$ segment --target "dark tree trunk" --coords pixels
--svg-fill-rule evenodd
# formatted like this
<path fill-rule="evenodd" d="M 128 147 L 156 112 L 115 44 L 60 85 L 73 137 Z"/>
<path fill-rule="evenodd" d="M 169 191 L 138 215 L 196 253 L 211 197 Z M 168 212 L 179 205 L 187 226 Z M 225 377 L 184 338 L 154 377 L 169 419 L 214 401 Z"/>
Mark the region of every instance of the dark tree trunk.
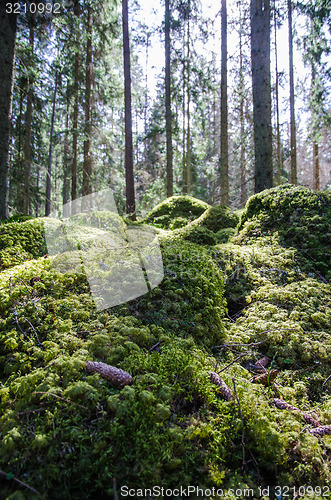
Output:
<path fill-rule="evenodd" d="M 86 58 L 86 76 L 85 99 L 85 129 L 84 152 L 83 177 L 83 183 L 82 192 L 83 196 L 87 195 L 91 193 L 91 185 L 90 183 L 92 170 L 91 147 L 92 126 L 91 119 L 92 86 L 92 77 L 93 71 L 92 64 L 92 41 L 93 17 L 91 7 L 88 5 L 87 11 L 88 15 L 87 37 Z"/>
<path fill-rule="evenodd" d="M 55 120 L 56 100 L 57 96 L 58 78 L 58 73 L 56 73 L 55 80 L 55 84 L 53 100 L 52 116 L 51 121 L 50 138 L 49 153 L 49 157 L 48 168 L 46 178 L 46 199 L 45 214 L 47 217 L 50 213 L 51 207 L 51 190 L 52 168 L 52 160 L 53 144 L 54 124 Z"/>
<path fill-rule="evenodd" d="M 229 193 L 228 170 L 228 115 L 227 92 L 227 9 L 226 0 L 222 0 L 221 9 L 221 133 L 220 142 L 221 146 L 220 169 L 220 203 L 227 206 L 229 205 Z"/>
<path fill-rule="evenodd" d="M 127 0 L 122 0 L 123 41 L 124 69 L 125 99 L 125 160 L 126 182 L 126 210 L 128 214 L 130 214 L 132 219 L 135 220 L 135 194 L 134 183 L 133 160 L 132 129 L 131 89 L 131 78 L 130 55 L 129 37 L 128 14 L 128 4 Z"/>
<path fill-rule="evenodd" d="M 191 190 L 191 140 L 190 117 L 190 21 L 188 18 L 187 39 L 187 88 L 186 86 L 187 94 L 187 122 L 186 145 L 186 160 L 187 182 L 187 194 L 190 194 Z"/>
<path fill-rule="evenodd" d="M 77 155 L 78 133 L 78 114 L 79 98 L 78 94 L 79 76 L 79 56 L 78 47 L 77 45 L 75 55 L 74 81 L 74 98 L 73 121 L 73 131 L 72 152 L 73 150 L 72 167 L 71 200 L 75 200 L 77 197 Z"/>
<path fill-rule="evenodd" d="M 170 59 L 170 11 L 169 0 L 165 0 L 165 87 L 166 97 L 165 101 L 166 109 L 166 146 L 167 168 L 167 196 L 169 197 L 173 195 L 173 165 L 172 142 L 172 125 L 171 102 L 171 88 Z"/>
<path fill-rule="evenodd" d="M 313 188 L 316 192 L 320 190 L 320 183 L 319 162 L 319 148 L 318 143 L 314 138 L 313 143 Z"/>
<path fill-rule="evenodd" d="M 9 147 L 11 127 L 12 104 L 13 92 L 13 73 L 14 67 L 15 47 L 17 20 L 17 16 L 13 14 L 7 14 L 3 5 L 0 11 L 0 108 L 0 220 L 5 220 L 8 216 L 8 184 L 9 162 Z M 6 2 L 12 4 L 15 2 Z"/>
<path fill-rule="evenodd" d="M 32 123 L 33 101 L 33 82 L 31 78 L 30 78 L 28 83 L 27 104 L 25 119 L 25 136 L 24 159 L 24 188 L 23 211 L 25 214 L 29 214 L 30 196 L 30 188 L 31 170 L 32 148 L 31 142 L 32 134 Z M 29 43 L 32 55 L 34 51 L 34 16 L 31 15 L 29 21 Z"/>
<path fill-rule="evenodd" d="M 240 173 L 241 185 L 240 194 L 241 206 L 245 205 L 247 197 L 246 190 L 246 173 L 245 150 L 245 125 L 244 114 L 245 92 L 243 66 L 243 59 L 242 36 L 242 25 L 240 26 L 239 41 L 239 46 L 240 68 L 240 80 L 239 84 L 240 88 L 240 105 L 239 109 L 240 119 Z"/>
<path fill-rule="evenodd" d="M 292 23 L 292 0 L 288 0 L 288 20 L 289 42 L 289 64 L 290 86 L 290 117 L 291 129 L 290 136 L 291 158 L 291 183 L 297 184 L 297 162 L 296 139 L 296 126 L 295 119 L 294 96 L 294 82 L 293 59 L 293 46 Z"/>
<path fill-rule="evenodd" d="M 278 56 L 277 33 L 277 28 L 276 5 L 276 0 L 274 0 L 274 31 L 275 53 L 275 81 L 276 103 L 276 143 L 277 157 L 276 180 L 276 185 L 281 185 L 281 150 L 280 131 L 279 108 L 279 85 L 278 62 Z"/>
<path fill-rule="evenodd" d="M 271 95 L 270 72 L 270 0 L 251 0 L 250 6 L 251 10 L 251 49 L 252 71 L 254 130 L 255 162 L 255 193 L 272 187 L 272 138 L 271 115 Z"/>

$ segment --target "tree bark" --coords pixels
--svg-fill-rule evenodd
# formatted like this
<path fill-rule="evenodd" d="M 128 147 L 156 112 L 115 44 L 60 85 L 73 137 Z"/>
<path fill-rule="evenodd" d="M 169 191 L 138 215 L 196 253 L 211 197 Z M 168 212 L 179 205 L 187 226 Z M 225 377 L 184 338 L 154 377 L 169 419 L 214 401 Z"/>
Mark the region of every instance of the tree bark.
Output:
<path fill-rule="evenodd" d="M 221 134 L 220 141 L 221 145 L 220 168 L 220 203 L 227 206 L 229 205 L 229 192 L 228 169 L 228 115 L 227 92 L 227 9 L 226 0 L 222 0 L 221 7 Z"/>
<path fill-rule="evenodd" d="M 82 195 L 85 196 L 91 193 L 91 185 L 90 183 L 92 171 L 91 144 L 92 129 L 91 114 L 92 88 L 92 76 L 93 72 L 92 61 L 92 42 L 93 20 L 92 10 L 89 4 L 87 10 L 87 34 L 86 57 L 86 72 L 85 95 L 85 129 L 84 152 L 83 175 Z"/>
<path fill-rule="evenodd" d="M 187 88 L 186 86 L 187 94 L 187 123 L 186 146 L 186 161 L 187 183 L 187 194 L 190 194 L 191 190 L 191 140 L 190 117 L 190 20 L 188 19 L 187 44 Z"/>
<path fill-rule="evenodd" d="M 55 119 L 56 101 L 57 95 L 58 79 L 59 75 L 56 72 L 55 80 L 55 84 L 53 100 L 52 116 L 51 121 L 50 138 L 49 153 L 49 157 L 48 168 L 46 178 L 46 199 L 45 214 L 47 217 L 50 213 L 51 207 L 51 190 L 52 168 L 52 163 L 53 143 L 54 125 Z"/>
<path fill-rule="evenodd" d="M 320 184 L 319 163 L 319 148 L 317 140 L 313 139 L 313 188 L 316 192 L 320 190 Z"/>
<path fill-rule="evenodd" d="M 276 102 L 276 142 L 277 158 L 276 181 L 276 185 L 280 185 L 281 181 L 281 150 L 280 131 L 279 108 L 279 85 L 278 62 L 278 57 L 277 34 L 277 29 L 276 6 L 276 0 L 274 0 L 274 31 L 275 53 L 275 80 Z"/>
<path fill-rule="evenodd" d="M 170 41 L 170 11 L 169 0 L 165 0 L 165 90 L 166 96 L 165 100 L 166 112 L 166 147 L 167 169 L 167 196 L 169 197 L 173 195 L 173 165 L 172 142 L 172 125 L 171 102 L 171 85 L 170 52 L 171 48 Z"/>
<path fill-rule="evenodd" d="M 245 205 L 247 197 L 246 188 L 246 179 L 245 144 L 245 124 L 244 115 L 245 93 L 243 66 L 243 59 L 242 36 L 242 18 L 240 18 L 241 23 L 239 35 L 239 46 L 240 70 L 239 68 L 240 77 L 239 75 L 240 80 L 239 84 L 240 88 L 240 105 L 239 109 L 240 119 L 240 179 L 241 183 L 240 190 L 240 198 L 241 206 Z M 242 16 L 241 10 L 239 15 Z"/>
<path fill-rule="evenodd" d="M 0 81 L 0 220 L 5 220 L 8 216 L 8 184 L 9 162 L 9 149 L 11 126 L 12 109 L 13 87 L 13 80 L 17 18 L 16 14 L 7 14 L 3 6 L 0 10 Z M 14 4 L 14 1 L 6 3 Z"/>
<path fill-rule="evenodd" d="M 288 21 L 289 43 L 289 65 L 290 87 L 290 118 L 291 128 L 290 137 L 291 159 L 291 183 L 297 185 L 297 162 L 296 139 L 296 125 L 295 118 L 294 95 L 294 82 L 293 59 L 293 46 L 292 23 L 292 0 L 288 0 Z"/>
<path fill-rule="evenodd" d="M 251 14 L 251 49 L 252 71 L 253 103 L 254 129 L 255 169 L 255 193 L 272 187 L 272 138 L 271 115 L 271 94 L 270 71 L 270 0 L 251 0 L 250 6 Z"/>
<path fill-rule="evenodd" d="M 133 160 L 132 129 L 132 118 L 131 95 L 131 75 L 130 54 L 129 37 L 128 14 L 128 4 L 127 0 L 122 0 L 122 11 L 123 33 L 123 45 L 124 67 L 124 83 L 125 105 L 125 160 L 126 182 L 126 208 L 127 214 L 130 214 L 133 221 L 136 217 L 135 212 L 135 194 L 134 183 Z"/>
<path fill-rule="evenodd" d="M 23 210 L 25 214 L 29 214 L 30 196 L 30 189 L 31 167 L 32 149 L 31 145 L 32 131 L 32 124 L 33 102 L 33 83 L 31 77 L 28 82 L 27 105 L 25 119 L 25 136 L 24 159 L 24 187 Z M 29 19 L 29 42 L 30 48 L 32 55 L 34 52 L 34 17 L 32 14 Z"/>

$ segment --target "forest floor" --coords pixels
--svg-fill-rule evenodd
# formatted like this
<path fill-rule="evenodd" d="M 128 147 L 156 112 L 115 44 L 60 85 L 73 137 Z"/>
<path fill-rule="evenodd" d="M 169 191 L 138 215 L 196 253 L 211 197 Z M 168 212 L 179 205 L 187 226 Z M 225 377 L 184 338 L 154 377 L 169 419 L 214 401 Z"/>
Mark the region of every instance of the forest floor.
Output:
<path fill-rule="evenodd" d="M 252 196 L 239 214 L 221 206 L 213 207 L 191 197 L 172 197 L 154 208 L 145 219 L 134 223 L 121 219 L 118 226 L 133 230 L 152 228 L 157 232 L 162 254 L 164 275 L 160 284 L 140 297 L 100 311 L 96 307 L 86 274 L 78 266 L 69 270 L 60 266 L 65 261 L 48 254 L 44 231 L 45 218 L 0 224 L 0 500 L 59 499 L 161 498 L 160 488 L 168 498 L 198 498 L 331 499 L 331 294 L 330 286 L 331 212 L 331 193 L 316 193 L 304 188 L 285 185 Z M 101 212 L 92 215 L 95 230 L 114 223 L 111 215 Z M 76 216 L 76 223 L 86 232 L 87 217 Z M 130 280 L 124 272 L 121 285 L 131 288 Z M 85 242 L 91 249 L 96 242 L 87 238 Z M 108 262 L 109 275 L 115 270 Z"/>

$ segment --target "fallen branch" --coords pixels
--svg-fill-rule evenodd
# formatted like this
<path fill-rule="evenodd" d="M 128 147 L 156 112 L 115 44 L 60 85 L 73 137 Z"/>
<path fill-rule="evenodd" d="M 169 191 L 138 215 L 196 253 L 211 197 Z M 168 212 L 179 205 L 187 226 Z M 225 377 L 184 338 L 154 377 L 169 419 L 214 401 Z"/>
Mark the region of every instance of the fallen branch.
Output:
<path fill-rule="evenodd" d="M 243 469 L 246 465 L 245 452 L 245 429 L 243 417 L 241 410 L 240 402 L 239 398 L 237 394 L 235 383 L 235 378 L 232 378 L 233 386 L 236 399 L 238 405 L 239 413 L 242 425 L 242 438 L 241 443 L 242 447 L 243 463 Z"/>
<path fill-rule="evenodd" d="M 79 407 L 84 409 L 89 410 L 86 406 L 81 405 L 75 402 L 59 396 L 53 393 L 37 391 L 32 393 L 33 394 L 38 394 L 49 395 L 54 397 L 58 399 L 67 403 L 72 404 L 79 406 Z"/>
<path fill-rule="evenodd" d="M 10 473 L 8 474 L 1 470 L 0 471 L 0 475 L 4 477 L 9 480 L 12 480 L 18 483 L 31 491 L 40 498 L 43 498 L 41 494 L 36 490 L 32 487 L 20 480 L 14 476 L 13 477 Z"/>

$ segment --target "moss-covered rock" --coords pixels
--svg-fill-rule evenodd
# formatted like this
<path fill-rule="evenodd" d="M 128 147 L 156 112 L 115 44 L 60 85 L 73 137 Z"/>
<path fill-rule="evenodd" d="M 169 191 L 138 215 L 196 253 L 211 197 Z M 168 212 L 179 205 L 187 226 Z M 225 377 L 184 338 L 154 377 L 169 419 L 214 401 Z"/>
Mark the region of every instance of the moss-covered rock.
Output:
<path fill-rule="evenodd" d="M 299 411 L 279 410 L 272 401 L 279 398 L 314 416 L 321 425 L 331 425 L 330 378 L 331 288 L 313 267 L 297 239 L 284 240 L 285 220 L 277 221 L 276 214 L 279 199 L 286 208 L 285 187 L 260 195 L 269 199 L 266 209 L 257 209 L 256 219 L 246 207 L 237 241 L 214 246 L 184 241 L 185 231 L 216 236 L 208 227 L 195 220 L 178 229 L 159 230 L 165 275 L 161 284 L 143 296 L 114 308 L 97 312 L 85 274 L 75 272 L 61 273 L 52 268 L 53 258 L 37 258 L 25 232 L 15 240 L 14 227 L 3 233 L 1 256 L 5 268 L 0 274 L 0 468 L 8 476 L 0 476 L 0 498 L 33 500 L 37 496 L 22 483 L 34 488 L 47 499 L 114 498 L 114 477 L 119 497 L 124 484 L 132 488 L 149 488 L 157 484 L 169 489 L 194 485 L 204 488 L 220 488 L 233 500 L 239 495 L 229 493 L 229 489 L 254 488 L 253 498 L 260 499 L 259 488 L 269 486 L 272 496 L 275 486 L 294 488 L 311 486 L 316 493 L 308 498 L 322 498 L 318 491 L 331 487 L 330 435 L 317 437 L 310 433 L 312 424 L 306 422 Z M 85 369 L 88 360 L 106 363 L 129 372 L 134 380 L 130 386 L 115 388 L 97 373 L 91 374 Z M 269 357 L 268 370 L 279 370 L 274 384 L 268 387 L 252 382 L 259 358 Z M 218 372 L 235 397 L 227 402 L 210 379 L 209 371 Z M 301 209 L 311 224 L 314 217 L 302 201 Z M 317 231 L 319 253 L 326 242 Z M 92 222 L 79 215 L 81 229 Z M 96 214 L 92 229 L 98 231 L 99 218 Z M 290 200 L 296 188 L 290 188 Z M 278 201 L 273 207 L 272 196 Z"/>
<path fill-rule="evenodd" d="M 188 222 L 197 218 L 210 207 L 207 203 L 190 196 L 172 196 L 159 204 L 152 210 L 149 213 L 146 219 L 146 222 L 155 224 L 165 229 L 169 229 L 174 220 L 179 217 L 184 218 Z"/>
<path fill-rule="evenodd" d="M 32 219 L 20 223 L 18 222 L 13 222 L 0 225 L 0 251 L 11 249 L 11 253 L 14 257 L 15 252 L 14 247 L 24 258 L 36 258 L 46 254 L 47 250 L 44 233 L 44 226 L 43 219 Z M 9 258 L 5 264 L 6 259 L 3 256 L 1 259 L 2 265 L 1 269 L 9 267 Z M 19 258 L 13 260 L 13 266 L 21 260 L 18 254 L 18 257 Z"/>
<path fill-rule="evenodd" d="M 242 215 L 237 239 L 238 243 L 248 243 L 260 236 L 264 236 L 278 231 L 281 245 L 296 247 L 310 262 L 312 268 L 320 272 L 327 280 L 330 276 L 331 262 L 331 197 L 329 193 L 315 192 L 309 189 L 301 187 L 294 187 L 290 185 L 282 185 L 282 186 L 261 192 L 251 197 L 248 201 Z"/>
<path fill-rule="evenodd" d="M 208 346 L 221 341 L 224 336 L 222 320 L 225 314 L 225 303 L 223 297 L 223 276 L 207 250 L 195 244 L 175 239 L 168 239 L 161 244 L 164 270 L 164 279 L 158 287 L 141 297 L 115 309 L 122 314 L 136 315 L 145 322 L 157 324 L 180 335 L 185 336 L 191 334 L 198 343 Z"/>

